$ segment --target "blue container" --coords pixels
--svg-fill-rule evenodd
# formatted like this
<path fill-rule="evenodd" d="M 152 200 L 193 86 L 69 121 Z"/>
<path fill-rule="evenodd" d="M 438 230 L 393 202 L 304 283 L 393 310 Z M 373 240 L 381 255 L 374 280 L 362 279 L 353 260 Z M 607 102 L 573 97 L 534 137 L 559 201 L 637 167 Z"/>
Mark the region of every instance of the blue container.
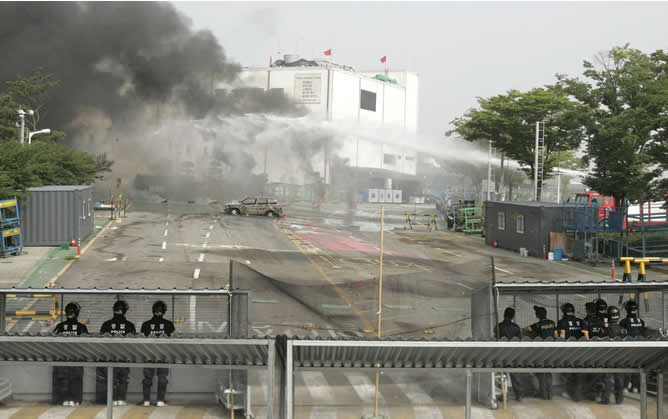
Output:
<path fill-rule="evenodd" d="M 553 249 L 554 257 L 554 261 L 561 261 L 563 257 L 563 249 L 561 248 L 555 248 Z"/>

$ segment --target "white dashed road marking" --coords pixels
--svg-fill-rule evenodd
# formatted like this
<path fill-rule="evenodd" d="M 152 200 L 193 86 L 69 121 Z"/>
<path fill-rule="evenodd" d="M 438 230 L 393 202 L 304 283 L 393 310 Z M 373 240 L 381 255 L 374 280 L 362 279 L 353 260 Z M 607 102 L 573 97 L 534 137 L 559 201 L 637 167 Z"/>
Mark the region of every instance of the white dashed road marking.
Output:
<path fill-rule="evenodd" d="M 472 290 L 474 289 L 470 287 L 459 282 L 455 282 L 459 285 L 470 290 Z"/>
<path fill-rule="evenodd" d="M 105 259 L 105 261 L 110 262 L 116 261 L 118 259 L 115 257 L 113 258 Z"/>
<path fill-rule="evenodd" d="M 167 242 L 165 241 L 163 241 L 162 244 L 162 248 L 163 250 L 166 249 Z"/>
<path fill-rule="evenodd" d="M 204 260 L 205 255 L 204 253 L 200 253 L 199 255 L 198 262 L 203 262 Z"/>
<path fill-rule="evenodd" d="M 207 247 L 207 243 L 204 243 L 202 247 L 205 248 Z"/>
<path fill-rule="evenodd" d="M 210 225 L 209 228 L 209 230 L 212 230 L 214 227 L 214 225 Z"/>
<path fill-rule="evenodd" d="M 166 228 L 163 235 L 166 236 L 168 235 L 168 231 Z"/>
<path fill-rule="evenodd" d="M 209 238 L 211 233 L 209 232 L 207 232 L 205 236 L 207 238 Z"/>
<path fill-rule="evenodd" d="M 193 277 L 194 279 L 198 279 L 199 277 L 200 272 L 200 268 L 196 268 L 194 271 Z"/>
<path fill-rule="evenodd" d="M 164 260 L 163 256 L 162 258 L 161 256 L 159 259 L 159 262 L 163 262 Z"/>

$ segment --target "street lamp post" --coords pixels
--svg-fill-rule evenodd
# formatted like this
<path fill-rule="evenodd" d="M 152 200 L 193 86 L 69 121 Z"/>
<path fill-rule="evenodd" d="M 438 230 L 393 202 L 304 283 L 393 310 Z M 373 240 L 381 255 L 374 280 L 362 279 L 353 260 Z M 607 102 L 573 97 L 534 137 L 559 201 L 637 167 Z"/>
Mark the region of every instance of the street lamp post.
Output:
<path fill-rule="evenodd" d="M 20 128 L 20 143 L 24 145 L 25 133 L 25 116 L 26 114 L 31 116 L 34 115 L 34 111 L 30 109 L 27 113 L 21 109 L 20 108 L 17 112 L 19 117 L 19 121 L 17 121 L 17 124 Z"/>
<path fill-rule="evenodd" d="M 31 144 L 31 139 L 34 135 L 43 134 L 50 134 L 51 132 L 51 130 L 47 128 L 48 129 L 44 129 L 37 131 L 33 132 L 29 132 L 28 139 L 28 144 Z"/>

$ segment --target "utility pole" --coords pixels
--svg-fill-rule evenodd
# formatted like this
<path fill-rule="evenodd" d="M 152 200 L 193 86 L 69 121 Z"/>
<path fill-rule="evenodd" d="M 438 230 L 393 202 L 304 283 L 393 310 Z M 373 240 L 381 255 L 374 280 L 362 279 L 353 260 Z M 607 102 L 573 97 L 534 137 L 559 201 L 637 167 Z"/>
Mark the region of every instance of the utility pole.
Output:
<path fill-rule="evenodd" d="M 487 192 L 487 200 L 490 201 L 491 199 L 491 193 L 492 171 L 492 167 L 491 163 L 492 157 L 492 143 L 490 140 L 489 144 L 488 159 L 488 172 L 487 187 L 488 185 Z"/>
<path fill-rule="evenodd" d="M 25 122 L 25 112 L 22 110 L 18 110 L 18 114 L 19 118 L 18 124 L 20 128 L 20 144 L 23 145 L 24 143 Z"/>

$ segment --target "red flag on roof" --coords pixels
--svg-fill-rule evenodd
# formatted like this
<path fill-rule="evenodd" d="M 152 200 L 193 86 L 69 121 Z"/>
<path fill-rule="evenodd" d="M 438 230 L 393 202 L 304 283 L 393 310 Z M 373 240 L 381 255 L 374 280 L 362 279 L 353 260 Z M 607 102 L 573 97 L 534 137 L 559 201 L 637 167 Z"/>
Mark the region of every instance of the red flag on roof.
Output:
<path fill-rule="evenodd" d="M 386 56 L 383 56 L 380 60 L 381 63 L 385 63 L 387 59 Z"/>
<path fill-rule="evenodd" d="M 331 56 L 332 52 L 332 51 L 333 50 L 329 49 L 325 51 L 324 50 L 324 54 L 328 56 Z"/>

